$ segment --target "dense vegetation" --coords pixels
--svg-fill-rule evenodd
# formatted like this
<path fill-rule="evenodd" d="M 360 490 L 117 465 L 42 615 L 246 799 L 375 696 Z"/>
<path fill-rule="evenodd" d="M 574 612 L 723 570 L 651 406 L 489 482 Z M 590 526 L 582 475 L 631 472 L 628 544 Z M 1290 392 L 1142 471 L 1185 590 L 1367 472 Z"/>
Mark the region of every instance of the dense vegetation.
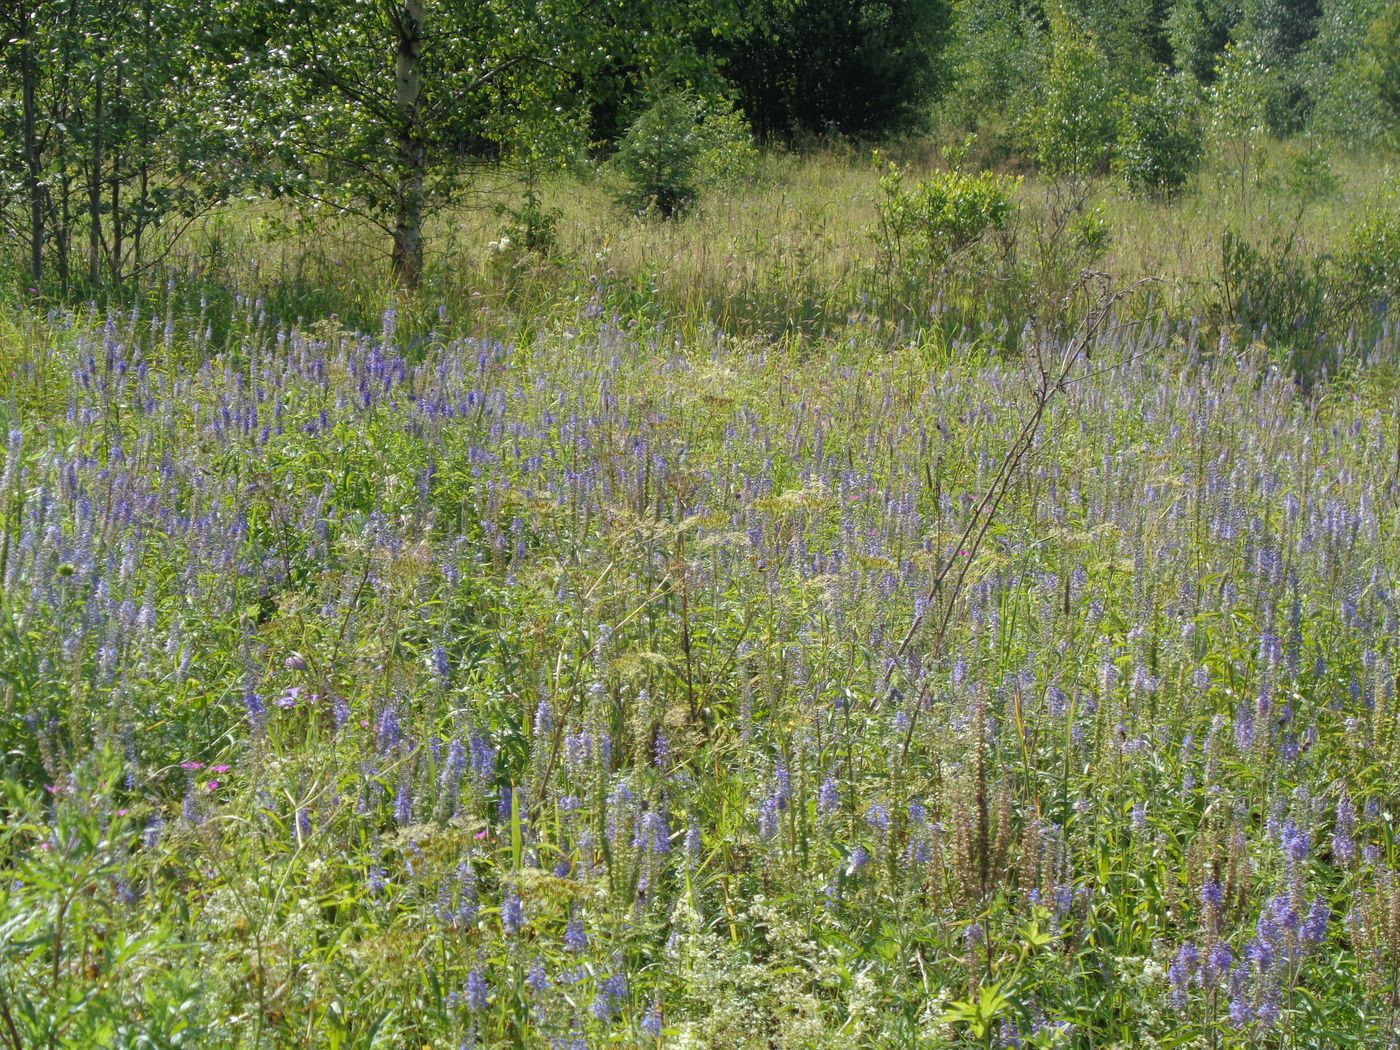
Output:
<path fill-rule="evenodd" d="M 1400 1044 L 1400 322 L 1400 194 L 1392 154 L 1400 108 L 1400 4 L 1366 0 L 688 0 L 684 3 L 307 0 L 19 0 L 0 14 L 0 434 L 0 1048 L 175 1047 L 1395 1047 Z"/>

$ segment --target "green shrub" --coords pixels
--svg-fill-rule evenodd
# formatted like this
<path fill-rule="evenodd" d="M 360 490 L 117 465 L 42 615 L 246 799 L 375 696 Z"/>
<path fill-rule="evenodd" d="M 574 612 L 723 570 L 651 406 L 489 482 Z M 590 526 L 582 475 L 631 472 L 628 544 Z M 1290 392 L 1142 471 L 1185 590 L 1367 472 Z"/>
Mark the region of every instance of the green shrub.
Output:
<path fill-rule="evenodd" d="M 1118 109 L 1117 149 L 1113 161 L 1114 171 L 1130 192 L 1168 196 L 1181 190 L 1198 167 L 1202 158 L 1204 133 L 1199 101 L 1194 87 L 1184 79 L 1163 74 L 1156 79 L 1147 93 L 1127 96 L 1120 101 Z"/>
<path fill-rule="evenodd" d="M 1313 145 L 1293 158 L 1285 175 L 1285 184 L 1290 192 L 1304 208 L 1313 203 L 1333 197 L 1340 186 L 1340 180 L 1332 168 L 1328 150 L 1317 144 Z"/>
<path fill-rule="evenodd" d="M 1338 284 L 1357 309 L 1368 309 L 1400 301 L 1400 204 L 1393 200 L 1373 208 L 1350 231 L 1337 255 Z"/>
<path fill-rule="evenodd" d="M 887 165 L 879 183 L 879 196 L 876 202 L 878 221 L 876 236 L 887 271 L 926 275 L 946 270 L 950 264 L 976 246 L 992 231 L 1004 228 L 1014 209 L 1015 179 L 986 172 L 974 175 L 955 170 L 939 172 L 906 188 L 904 170 L 892 162 Z"/>
<path fill-rule="evenodd" d="M 708 101 L 683 92 L 667 92 L 659 96 L 630 126 L 609 166 L 617 182 L 615 198 L 631 211 L 674 219 L 689 209 L 705 189 L 733 177 L 752 166 L 756 154 L 744 117 L 725 102 Z"/>
<path fill-rule="evenodd" d="M 1250 336 L 1291 343 L 1314 338 L 1321 329 L 1329 313 L 1330 299 L 1323 260 L 1281 243 L 1260 246 L 1234 231 L 1226 231 L 1222 241 L 1221 293 L 1226 318 L 1244 328 Z"/>

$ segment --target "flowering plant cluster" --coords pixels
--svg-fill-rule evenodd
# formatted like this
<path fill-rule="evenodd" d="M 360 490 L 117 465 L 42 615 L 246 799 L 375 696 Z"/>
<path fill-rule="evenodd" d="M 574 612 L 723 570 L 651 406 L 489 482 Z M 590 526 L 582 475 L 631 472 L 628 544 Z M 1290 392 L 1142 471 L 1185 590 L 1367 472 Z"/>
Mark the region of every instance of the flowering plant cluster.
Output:
<path fill-rule="evenodd" d="M 1194 327 L 1144 326 L 1112 334 L 1046 418 L 979 547 L 958 542 L 1023 427 L 1021 366 L 964 346 L 937 370 L 915 349 L 868 358 L 839 345 L 812 356 L 632 322 L 597 296 L 526 337 L 460 334 L 449 317 L 409 340 L 394 313 L 372 334 L 280 325 L 248 299 L 216 339 L 203 313 L 172 291 L 155 311 L 54 313 L 6 379 L 0 502 L 0 774 L 0 1046 L 1215 1046 L 1394 1045 L 1400 1011 L 1400 879 L 1396 878 L 1397 568 L 1393 326 L 1368 351 L 1373 369 L 1308 396 L 1268 365 L 1204 348 Z M 948 560 L 967 570 L 960 593 L 933 585 Z"/>

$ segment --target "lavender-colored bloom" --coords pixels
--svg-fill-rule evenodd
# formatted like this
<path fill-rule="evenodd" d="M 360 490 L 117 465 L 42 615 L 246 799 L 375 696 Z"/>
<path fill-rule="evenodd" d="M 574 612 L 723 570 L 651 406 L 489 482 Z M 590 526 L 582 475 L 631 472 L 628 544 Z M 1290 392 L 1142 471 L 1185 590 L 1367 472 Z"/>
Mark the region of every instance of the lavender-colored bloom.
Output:
<path fill-rule="evenodd" d="M 1277 990 L 1269 989 L 1261 998 L 1254 1010 L 1254 1018 L 1258 1025 L 1266 1029 L 1272 1027 L 1279 1019 L 1281 1012 Z"/>
<path fill-rule="evenodd" d="M 981 922 L 974 922 L 964 930 L 964 942 L 966 950 L 970 952 L 984 943 L 986 931 Z"/>
<path fill-rule="evenodd" d="M 479 781 L 486 781 L 494 775 L 497 752 L 486 735 L 479 731 L 473 730 L 469 735 L 470 763 L 473 777 Z"/>
<path fill-rule="evenodd" d="M 465 1001 L 468 1009 L 475 1011 L 485 1010 L 488 1004 L 489 994 L 489 986 L 483 974 L 477 969 L 469 972 L 466 982 Z"/>
<path fill-rule="evenodd" d="M 881 834 L 885 834 L 889 831 L 891 820 L 888 807 L 880 803 L 875 803 L 868 808 L 865 817 L 866 823 L 874 830 Z"/>
<path fill-rule="evenodd" d="M 669 826 L 664 816 L 654 811 L 647 811 L 642 814 L 635 828 L 632 845 L 643 850 L 648 850 L 654 854 L 663 855 L 669 852 Z"/>
<path fill-rule="evenodd" d="M 1292 863 L 1300 863 L 1306 859 L 1312 847 L 1312 838 L 1310 834 L 1299 828 L 1294 820 L 1291 818 L 1284 823 L 1280 838 L 1280 844 L 1285 854 Z"/>
<path fill-rule="evenodd" d="M 759 835 L 762 840 L 768 841 L 776 836 L 778 829 L 778 816 L 781 804 L 779 798 L 776 794 L 770 794 L 759 807 L 758 814 L 758 825 Z"/>
<path fill-rule="evenodd" d="M 542 698 L 537 705 L 534 721 L 534 733 L 537 738 L 544 738 L 550 735 L 553 729 L 553 715 L 552 708 L 548 700 Z"/>
<path fill-rule="evenodd" d="M 563 939 L 565 945 L 568 950 L 576 954 L 584 952 L 588 946 L 588 938 L 582 920 L 575 914 L 569 919 Z"/>
<path fill-rule="evenodd" d="M 458 905 L 454 920 L 458 927 L 465 928 L 476 924 L 479 908 L 478 878 L 475 869 L 470 860 L 464 860 L 457 868 L 458 898 Z"/>
<path fill-rule="evenodd" d="M 513 811 L 518 804 L 516 793 L 516 789 L 509 785 L 502 785 L 499 792 L 496 809 L 496 815 L 498 823 L 507 824 L 511 821 Z"/>
<path fill-rule="evenodd" d="M 869 852 L 862 845 L 857 845 L 849 852 L 846 875 L 852 877 L 858 874 L 870 860 Z"/>
<path fill-rule="evenodd" d="M 386 753 L 396 747 L 403 737 L 396 707 L 392 702 L 385 706 L 381 713 L 377 726 L 377 742 L 381 754 Z"/>
<path fill-rule="evenodd" d="M 1187 989 L 1198 968 L 1199 962 L 1199 951 L 1193 944 L 1187 943 L 1182 945 L 1168 969 L 1168 978 L 1172 988 L 1172 1004 L 1178 1009 L 1184 1009 L 1187 1003 Z"/>
<path fill-rule="evenodd" d="M 502 906 L 501 912 L 503 929 L 506 934 L 513 937 L 519 933 L 525 924 L 525 916 L 523 902 L 519 895 L 512 889 L 507 894 Z"/>
<path fill-rule="evenodd" d="M 394 818 L 397 823 L 402 826 L 412 823 L 413 817 L 413 801 L 409 777 L 401 780 L 396 793 L 394 811 Z"/>
<path fill-rule="evenodd" d="M 1350 863 L 1356 856 L 1356 848 L 1353 836 L 1355 829 L 1355 809 L 1349 796 L 1344 792 L 1337 804 L 1332 841 L 1333 852 L 1338 861 L 1344 864 Z"/>
<path fill-rule="evenodd" d="M 663 1031 L 663 1019 L 659 1000 L 654 999 L 640 1026 L 642 1033 L 651 1038 L 660 1038 Z"/>
<path fill-rule="evenodd" d="M 1237 1028 L 1242 1028 L 1249 1024 L 1252 1016 L 1252 1009 L 1247 999 L 1242 996 L 1238 996 L 1229 1000 L 1228 1014 L 1231 1025 Z"/>
<path fill-rule="evenodd" d="M 823 782 L 818 793 L 817 806 L 819 814 L 823 816 L 828 816 L 835 812 L 839 806 L 839 791 L 833 775 L 828 775 Z"/>
<path fill-rule="evenodd" d="M 772 796 L 777 800 L 778 808 L 785 810 L 791 801 L 792 794 L 791 779 L 787 765 L 780 761 L 775 768 L 775 788 Z"/>
<path fill-rule="evenodd" d="M 265 704 L 261 696 L 250 686 L 244 692 L 244 705 L 249 723 L 254 732 L 261 732 L 266 724 L 267 713 Z"/>
<path fill-rule="evenodd" d="M 592 1012 L 597 1019 L 606 1023 L 610 1021 L 617 1015 L 622 1001 L 626 998 L 628 989 L 627 981 L 625 975 L 615 974 L 600 982 L 592 1007 Z"/>
<path fill-rule="evenodd" d="M 1204 882 L 1200 891 L 1200 898 L 1203 906 L 1211 913 L 1218 913 L 1223 906 L 1224 900 L 1224 890 L 1220 883 L 1212 877 Z"/>
<path fill-rule="evenodd" d="M 195 786 L 191 780 L 184 797 L 182 805 L 182 819 L 188 824 L 194 825 L 199 824 L 201 820 Z"/>
<path fill-rule="evenodd" d="M 1215 987 L 1228 977 L 1233 963 L 1233 954 L 1228 944 L 1223 941 L 1218 941 L 1207 954 L 1202 972 L 1201 981 L 1202 985 L 1208 987 Z"/>
<path fill-rule="evenodd" d="M 1313 902 L 1309 910 L 1307 918 L 1302 924 L 1299 934 L 1299 938 L 1304 944 L 1311 945 L 1319 944 L 1324 939 L 1331 911 L 1323 900 L 1319 899 Z"/>
<path fill-rule="evenodd" d="M 525 979 L 525 985 L 533 992 L 538 993 L 550 988 L 550 982 L 543 959 L 536 957 L 532 961 Z"/>

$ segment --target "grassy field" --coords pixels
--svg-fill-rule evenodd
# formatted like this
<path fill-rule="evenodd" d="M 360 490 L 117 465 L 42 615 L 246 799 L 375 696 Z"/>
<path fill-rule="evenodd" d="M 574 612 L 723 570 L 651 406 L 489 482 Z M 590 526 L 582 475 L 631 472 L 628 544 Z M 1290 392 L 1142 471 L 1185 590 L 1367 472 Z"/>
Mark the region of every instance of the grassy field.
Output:
<path fill-rule="evenodd" d="M 16 295 L 0 315 L 0 422 L 8 435 L 0 481 L 0 1047 L 1393 1047 L 1400 1036 L 1399 715 L 1400 330 L 1386 300 L 1332 309 L 1356 262 L 1357 228 L 1393 200 L 1393 176 L 1374 158 L 1335 159 L 1325 188 L 1296 179 L 1303 146 L 1274 146 L 1259 157 L 1244 191 L 1223 168 L 1175 203 L 1130 200 L 1093 183 L 1065 215 L 1101 214 L 1107 237 L 1093 246 L 1045 232 L 1065 188 L 1024 180 L 1011 229 L 943 282 L 894 285 L 878 266 L 877 173 L 864 158 L 768 156 L 748 182 L 679 224 L 620 217 L 592 180 L 545 187 L 557 216 L 552 251 L 521 252 L 488 206 L 440 218 L 426 291 L 411 299 L 383 285 L 379 244 L 348 225 L 287 232 L 271 205 L 230 205 L 173 250 L 166 282 L 77 309 Z M 1320 287 L 1330 327 L 1257 328 L 1222 270 L 1227 230 L 1276 251 L 1251 274 Z"/>
<path fill-rule="evenodd" d="M 858 340 L 890 347 L 942 329 L 927 316 L 940 291 L 937 279 L 895 292 L 879 280 L 878 171 L 869 154 L 850 148 L 807 154 L 764 153 L 749 176 L 702 201 L 684 222 L 652 222 L 626 213 L 613 204 L 607 179 L 588 174 L 539 186 L 542 208 L 554 218 L 548 250 L 531 252 L 501 241 L 513 222 L 501 212 L 520 205 L 518 186 L 484 180 L 468 207 L 437 216 L 429 232 L 429 281 L 419 308 L 428 327 L 438 303 L 494 314 L 513 327 L 552 311 L 559 301 L 588 295 L 588 278 L 599 274 L 629 292 L 624 311 L 664 313 L 674 323 L 771 341 L 832 337 L 856 321 Z M 1045 228 L 1060 210 L 1099 216 L 1106 230 L 1101 249 L 1078 258 L 1126 283 L 1153 277 L 1151 310 L 1167 310 L 1181 318 L 1219 313 L 1225 234 L 1306 258 L 1344 252 L 1355 227 L 1368 213 L 1398 210 L 1394 162 L 1374 154 L 1350 155 L 1295 142 L 1268 142 L 1255 147 L 1244 192 L 1226 151 L 1196 176 L 1191 191 L 1169 200 L 1129 197 L 1106 178 L 1087 179 L 1077 192 L 1027 173 L 1016 190 L 1017 214 L 992 251 L 1004 265 L 961 291 L 997 304 L 1020 325 L 1025 301 L 1015 296 L 1044 275 L 1037 253 L 1073 255 L 1072 247 Z M 333 313 L 371 327 L 393 293 L 386 268 L 387 246 L 381 233 L 321 212 L 306 225 L 275 205 L 235 202 L 214 212 L 172 252 L 172 271 L 209 280 L 215 297 L 237 288 L 273 304 L 279 317 L 313 319 Z M 945 151 L 909 145 L 896 157 L 914 177 L 941 169 Z M 965 303 L 944 301 L 943 308 L 984 322 L 990 317 Z M 1300 160 L 1320 158 L 1323 175 L 1299 179 Z"/>

